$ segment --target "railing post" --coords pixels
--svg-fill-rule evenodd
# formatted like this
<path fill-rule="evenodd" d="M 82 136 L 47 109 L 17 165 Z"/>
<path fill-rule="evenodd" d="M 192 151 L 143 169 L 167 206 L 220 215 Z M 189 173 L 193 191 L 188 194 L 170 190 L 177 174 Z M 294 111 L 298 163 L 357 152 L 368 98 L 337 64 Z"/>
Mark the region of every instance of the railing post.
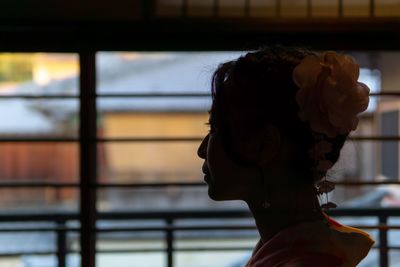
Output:
<path fill-rule="evenodd" d="M 167 219 L 166 222 L 167 222 L 166 241 L 167 249 L 166 247 L 167 253 L 167 267 L 173 267 L 173 262 L 174 244 L 174 235 L 172 227 L 173 227 L 173 219 Z"/>
<path fill-rule="evenodd" d="M 57 224 L 57 228 L 61 228 L 56 231 L 57 233 L 57 250 L 56 254 L 58 263 L 58 267 L 66 267 L 67 242 L 66 233 L 65 229 L 66 225 L 66 224 L 64 220 L 60 220 L 56 222 Z"/>
<path fill-rule="evenodd" d="M 96 213 L 96 188 L 92 185 L 96 185 L 97 175 L 97 146 L 96 141 L 97 129 L 96 120 L 97 116 L 96 109 L 96 55 L 95 51 L 81 51 L 80 55 L 80 141 L 80 217 L 81 231 L 80 235 L 81 255 L 81 267 L 95 267 L 96 247 L 96 235 L 95 231 Z"/>
<path fill-rule="evenodd" d="M 388 250 L 387 231 L 389 231 L 385 228 L 380 228 L 379 231 L 379 255 L 380 267 L 388 267 Z M 381 226 L 384 225 L 386 226 L 387 224 L 387 216 L 385 215 L 380 215 L 379 218 L 379 223 Z"/>

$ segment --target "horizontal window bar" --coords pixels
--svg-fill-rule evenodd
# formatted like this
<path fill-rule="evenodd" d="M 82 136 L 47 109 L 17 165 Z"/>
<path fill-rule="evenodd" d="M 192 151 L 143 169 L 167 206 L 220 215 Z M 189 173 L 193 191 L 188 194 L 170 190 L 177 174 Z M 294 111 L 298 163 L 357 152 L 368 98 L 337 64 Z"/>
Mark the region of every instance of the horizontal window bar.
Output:
<path fill-rule="evenodd" d="M 101 183 L 95 184 L 95 187 L 102 188 L 144 188 L 149 187 L 147 188 L 168 187 L 180 187 L 201 186 L 206 186 L 206 182 L 189 182 L 185 183 L 177 182 L 175 183 Z"/>
<path fill-rule="evenodd" d="M 208 226 L 184 226 L 176 227 L 172 226 L 168 227 L 169 226 L 163 227 L 138 227 L 132 228 L 134 227 L 116 228 L 106 228 L 96 229 L 97 232 L 134 232 L 167 231 L 198 231 L 221 230 L 253 230 L 257 229 L 255 225 L 228 225 L 224 226 L 218 225 L 219 226 L 213 225 Z M 364 229 L 369 229 L 374 230 L 372 229 L 387 230 L 396 230 L 400 229 L 400 225 L 395 225 L 391 226 L 384 224 L 377 225 L 349 225 L 352 227 Z"/>
<path fill-rule="evenodd" d="M 97 218 L 107 220 L 136 219 L 177 219 L 183 219 L 194 218 L 198 219 L 211 218 L 252 218 L 251 213 L 247 210 L 199 210 L 195 211 L 161 211 L 133 212 L 97 212 Z M 400 208 L 340 208 L 327 211 L 330 216 L 342 216 L 361 217 L 365 216 L 378 217 L 383 217 L 400 216 Z"/>
<path fill-rule="evenodd" d="M 195 136 L 191 137 L 143 137 L 121 138 L 98 138 L 89 140 L 89 141 L 102 143 L 109 142 L 171 142 L 198 142 L 203 140 L 203 136 Z M 56 138 L 58 137 L 50 138 L 52 137 L 46 138 L 35 137 L 29 138 L 22 138 L 4 137 L 0 137 L 0 142 L 37 142 L 79 142 L 80 139 L 75 137 L 65 138 Z M 348 138 L 349 140 L 356 141 L 400 141 L 400 136 L 353 136 Z"/>
<path fill-rule="evenodd" d="M 174 247 L 173 252 L 193 252 L 220 251 L 251 251 L 255 248 L 253 247 L 241 246 L 237 246 L 233 247 L 203 247 L 181 248 L 175 248 Z M 165 249 L 152 249 L 148 248 L 150 249 L 137 249 L 115 250 L 97 250 L 96 253 L 138 253 L 159 252 L 164 252 L 167 250 Z M 389 250 L 400 250 L 400 246 L 386 246 L 385 248 Z M 372 249 L 378 249 L 381 247 L 379 246 L 373 246 Z"/>
<path fill-rule="evenodd" d="M 139 97 L 137 98 L 146 97 L 211 97 L 211 93 L 190 93 L 180 92 L 178 93 L 115 93 L 109 94 L 111 93 L 103 94 L 96 94 L 96 97 L 100 97 L 109 98 L 107 97 L 121 98 L 125 97 L 134 98 Z M 368 95 L 372 97 L 381 96 L 391 96 L 400 97 L 400 92 L 398 91 L 386 91 L 382 92 L 371 93 Z"/>
<path fill-rule="evenodd" d="M 33 142 L 31 143 L 40 142 L 78 142 L 79 140 L 79 138 L 71 137 L 72 138 L 59 137 L 61 138 L 55 137 L 48 137 L 44 138 L 34 137 L 30 138 L 26 137 L 24 138 L 4 137 L 0 137 L 0 143 L 3 142 L 16 142 L 14 143 L 23 142 Z"/>
<path fill-rule="evenodd" d="M 156 97 L 166 97 L 170 98 L 177 97 L 211 97 L 211 93 L 194 93 L 181 92 L 177 93 L 122 93 L 102 94 L 96 94 L 96 97 L 109 98 L 140 98 L 145 97 L 143 98 L 151 97 L 149 98 Z"/>
<path fill-rule="evenodd" d="M 41 99 L 58 99 L 62 98 L 67 99 L 79 99 L 79 95 L 29 95 L 23 94 L 3 95 L 0 94 L 0 99 Z"/>
<path fill-rule="evenodd" d="M 121 138 L 99 138 L 95 140 L 98 142 L 195 142 L 203 140 L 204 137 L 197 137 L 193 136 L 195 137 L 155 137 Z M 400 141 L 400 136 L 352 136 L 347 139 L 354 141 Z"/>
<path fill-rule="evenodd" d="M 203 140 L 204 137 L 139 137 L 137 138 L 97 138 L 96 141 L 99 142 L 195 142 Z"/>
<path fill-rule="evenodd" d="M 0 188 L 18 188 L 25 187 L 36 188 L 47 187 L 58 188 L 75 187 L 79 187 L 79 183 L 67 183 L 47 182 L 34 182 L 30 181 L 12 182 L 6 182 L 0 181 Z"/>
<path fill-rule="evenodd" d="M 172 219 L 181 219 L 200 218 L 204 219 L 219 218 L 252 218 L 251 213 L 247 210 L 207 210 L 185 211 L 149 211 L 127 212 L 96 212 L 96 219 L 101 220 L 115 220 L 138 219 L 161 219 L 165 220 Z M 59 221 L 78 220 L 80 215 L 76 212 L 35 212 L 30 213 L 26 212 L 20 213 L 7 211 L 9 212 L 0 213 L 0 221 L 4 222 L 19 221 Z M 375 217 L 400 217 L 400 208 L 339 208 L 337 209 L 326 211 L 330 216 L 353 217 L 362 217 L 366 216 Z"/>
<path fill-rule="evenodd" d="M 400 92 L 398 91 L 384 91 L 382 92 L 383 91 L 375 93 L 370 93 L 369 96 L 393 96 L 398 97 L 400 96 Z"/>
<path fill-rule="evenodd" d="M 152 188 L 175 187 L 199 187 L 206 186 L 206 183 L 202 182 L 177 182 L 175 183 L 103 183 L 93 184 L 92 187 L 103 188 Z M 77 183 L 68 183 L 46 182 L 27 182 L 23 181 L 21 182 L 0 182 L 0 188 L 22 188 L 26 187 L 39 188 L 43 187 L 62 188 L 74 187 L 75 188 L 81 185 Z M 359 182 L 339 181 L 334 183 L 339 186 L 368 186 L 391 185 L 400 185 L 400 181 L 377 181 Z"/>
<path fill-rule="evenodd" d="M 354 141 L 400 141 L 400 136 L 351 136 L 347 139 Z"/>
<path fill-rule="evenodd" d="M 80 228 L 76 228 L 60 227 L 49 227 L 43 228 L 45 227 L 35 228 L 28 227 L 26 228 L 5 228 L 1 229 L 0 227 L 0 233 L 15 232 L 79 232 L 80 230 Z"/>
<path fill-rule="evenodd" d="M 202 252 L 209 251 L 250 251 L 255 248 L 253 247 L 246 247 L 241 247 L 208 247 L 200 248 L 202 247 L 196 248 L 175 248 L 174 247 L 173 252 L 191 252 L 204 251 Z M 162 249 L 156 249 L 151 248 L 147 249 L 132 249 L 116 250 L 112 249 L 104 250 L 96 250 L 96 253 L 105 253 L 109 254 L 114 253 L 140 253 L 161 252 L 166 252 L 168 248 Z"/>
<path fill-rule="evenodd" d="M 0 258 L 3 257 L 19 257 L 29 255 L 39 255 L 43 256 L 56 255 L 57 253 L 57 251 L 37 251 L 39 252 L 31 251 L 24 251 L 24 252 L 6 253 L 0 253 Z M 69 249 L 65 250 L 66 255 L 67 254 L 72 253 L 78 253 L 81 251 L 74 249 Z"/>
<path fill-rule="evenodd" d="M 235 226 L 229 225 L 227 226 L 192 226 L 184 227 L 186 226 L 176 227 L 172 226 L 168 227 L 169 226 L 161 227 L 136 227 L 114 228 L 104 228 L 96 229 L 97 232 L 140 232 L 163 231 L 197 231 L 220 230 L 255 230 L 257 226 L 253 225 L 241 226 Z"/>
<path fill-rule="evenodd" d="M 3 257 L 19 257 L 29 255 L 38 255 L 45 256 L 52 255 L 56 255 L 57 252 L 55 251 L 40 251 L 36 252 L 32 251 L 26 251 L 28 252 L 24 252 L 8 253 L 0 253 L 0 258 Z"/>
<path fill-rule="evenodd" d="M 61 222 L 75 220 L 79 220 L 79 213 L 73 212 L 64 212 L 66 211 L 60 212 L 57 211 L 40 213 L 40 212 L 31 213 L 27 212 L 13 212 L 7 211 L 9 212 L 0 213 L 0 222 L 32 222 L 37 221 L 44 222 L 42 221 L 55 222 Z"/>
<path fill-rule="evenodd" d="M 211 97 L 211 93 L 187 93 L 183 92 L 181 93 L 124 93 L 102 94 L 96 94 L 95 97 L 110 98 L 138 98 L 166 97 L 170 98 L 175 97 Z M 38 95 L 20 94 L 16 94 L 4 95 L 0 94 L 0 99 L 58 99 L 62 98 L 67 99 L 78 99 L 80 95 Z M 371 93 L 370 95 L 371 97 L 380 96 L 391 96 L 400 97 L 400 92 L 392 91 L 386 91 L 388 92 Z"/>
<path fill-rule="evenodd" d="M 366 186 L 371 185 L 369 186 L 387 185 L 400 185 L 400 181 L 370 181 L 360 182 L 342 181 L 337 181 L 339 182 L 334 182 L 336 185 L 341 186 Z M 360 180 L 362 180 L 361 178 Z"/>
<path fill-rule="evenodd" d="M 176 226 L 154 227 L 135 227 L 113 228 L 98 228 L 94 231 L 101 233 L 114 232 L 154 232 L 177 231 L 199 231 L 222 230 L 253 230 L 257 229 L 255 225 L 228 225 L 224 226 L 218 225 L 212 225 L 208 226 Z M 66 227 L 40 227 L 34 228 L 30 227 L 24 228 L 8 228 L 0 228 L 0 233 L 13 232 L 68 232 L 76 232 L 80 231 L 80 228 Z M 393 225 L 379 224 L 377 225 L 351 225 L 349 226 L 362 229 L 375 230 L 400 230 L 400 225 Z"/>
<path fill-rule="evenodd" d="M 195 248 L 197 247 L 189 248 L 174 248 L 173 251 L 176 252 L 195 252 L 199 251 L 203 252 L 208 251 L 250 251 L 254 249 L 254 247 L 240 246 L 241 247 L 237 246 L 233 247 L 211 247 Z M 162 252 L 166 252 L 167 249 L 154 249 L 151 248 L 147 249 L 131 249 L 117 250 L 113 249 L 101 250 L 96 250 L 96 253 L 112 254 L 115 253 L 141 253 Z M 31 252 L 9 253 L 0 253 L 0 257 L 18 257 L 26 255 L 54 255 L 57 253 L 54 251 L 47 251 L 43 252 Z M 400 250 L 400 246 L 386 246 L 385 248 L 389 250 Z M 72 250 L 70 249 L 65 251 L 66 254 L 73 253 L 79 253 L 79 250 Z M 379 249 L 379 246 L 373 246 L 372 249 Z"/>
<path fill-rule="evenodd" d="M 146 188 L 169 187 L 177 187 L 206 186 L 206 182 L 190 182 L 186 183 L 100 183 L 93 186 L 101 188 Z M 339 181 L 334 183 L 339 186 L 368 186 L 389 185 L 400 185 L 400 181 L 380 181 L 360 182 Z"/>

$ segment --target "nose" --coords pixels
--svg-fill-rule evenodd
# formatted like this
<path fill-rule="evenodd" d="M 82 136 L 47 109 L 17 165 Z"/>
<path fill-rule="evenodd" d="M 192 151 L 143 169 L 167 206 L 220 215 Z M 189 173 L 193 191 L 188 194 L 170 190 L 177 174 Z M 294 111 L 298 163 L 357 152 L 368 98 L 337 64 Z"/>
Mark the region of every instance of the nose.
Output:
<path fill-rule="evenodd" d="M 203 159 L 206 159 L 207 151 L 207 147 L 208 143 L 209 135 L 206 135 L 206 136 L 202 141 L 197 151 L 198 156 Z"/>

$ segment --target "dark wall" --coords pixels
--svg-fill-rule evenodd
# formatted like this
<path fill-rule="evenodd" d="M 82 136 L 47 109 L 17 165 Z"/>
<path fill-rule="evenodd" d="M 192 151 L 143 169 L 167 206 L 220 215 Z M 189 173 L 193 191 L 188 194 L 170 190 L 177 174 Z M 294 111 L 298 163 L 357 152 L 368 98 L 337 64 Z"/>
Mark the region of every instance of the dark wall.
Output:
<path fill-rule="evenodd" d="M 152 1 L 128 0 L 6 0 L 1 2 L 0 7 L 0 19 L 11 20 L 62 20 L 60 21 L 67 20 L 69 21 L 74 20 L 79 21 L 86 20 L 134 20 L 138 18 L 143 14 L 142 5 L 141 3 L 147 3 Z"/>

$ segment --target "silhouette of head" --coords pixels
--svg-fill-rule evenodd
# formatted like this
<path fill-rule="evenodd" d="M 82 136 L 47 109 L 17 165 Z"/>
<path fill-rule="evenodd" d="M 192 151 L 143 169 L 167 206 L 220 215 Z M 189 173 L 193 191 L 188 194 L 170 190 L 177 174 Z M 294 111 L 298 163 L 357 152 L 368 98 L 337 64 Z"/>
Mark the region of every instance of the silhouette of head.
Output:
<path fill-rule="evenodd" d="M 198 150 L 199 156 L 206 160 L 202 170 L 206 174 L 205 179 L 209 186 L 209 193 L 210 197 L 217 200 L 240 199 L 247 199 L 253 194 L 255 190 L 266 183 L 271 184 L 273 188 L 291 185 L 295 187 L 312 185 L 316 180 L 313 170 L 315 163 L 309 153 L 316 141 L 308 123 L 300 120 L 298 113 L 299 107 L 296 101 L 296 93 L 299 89 L 293 81 L 292 74 L 294 69 L 302 60 L 306 56 L 314 53 L 303 49 L 276 46 L 264 48 L 254 52 L 250 52 L 238 59 L 221 64 L 215 72 L 212 81 L 212 105 L 209 118 L 210 132 L 203 141 Z M 338 160 L 340 151 L 346 139 L 347 134 L 332 138 L 324 137 L 332 146 L 332 151 L 326 155 L 326 159 L 334 163 Z"/>

